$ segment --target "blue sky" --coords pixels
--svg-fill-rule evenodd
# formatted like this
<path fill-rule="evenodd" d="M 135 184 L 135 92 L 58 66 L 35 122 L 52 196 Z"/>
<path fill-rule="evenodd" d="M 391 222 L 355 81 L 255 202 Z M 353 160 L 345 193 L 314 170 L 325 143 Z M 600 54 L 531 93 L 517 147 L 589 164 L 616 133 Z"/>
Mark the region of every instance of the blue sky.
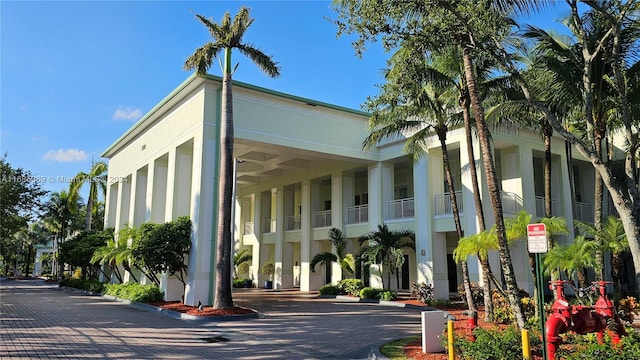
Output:
<path fill-rule="evenodd" d="M 237 53 L 233 60 L 241 64 L 234 76 L 236 80 L 358 110 L 367 96 L 378 94 L 375 85 L 383 82 L 380 73 L 388 56 L 377 46 L 371 46 L 362 59 L 355 57 L 349 37 L 336 38 L 336 27 L 324 18 L 336 18 L 329 1 L 109 1 L 0 1 L 0 150 L 14 167 L 21 167 L 40 177 L 46 190 L 58 191 L 69 187 L 65 181 L 81 171 L 89 171 L 92 160 L 99 160 L 102 152 L 149 110 L 192 73 L 181 69 L 185 59 L 210 38 L 204 26 L 194 17 L 195 12 L 218 21 L 227 10 L 234 15 L 242 4 L 248 6 L 255 21 L 243 38 L 272 56 L 282 68 L 280 78 L 271 79 Z M 559 17 L 560 11 L 553 10 L 533 21 L 548 22 Z M 215 63 L 209 73 L 220 75 L 219 66 Z"/>

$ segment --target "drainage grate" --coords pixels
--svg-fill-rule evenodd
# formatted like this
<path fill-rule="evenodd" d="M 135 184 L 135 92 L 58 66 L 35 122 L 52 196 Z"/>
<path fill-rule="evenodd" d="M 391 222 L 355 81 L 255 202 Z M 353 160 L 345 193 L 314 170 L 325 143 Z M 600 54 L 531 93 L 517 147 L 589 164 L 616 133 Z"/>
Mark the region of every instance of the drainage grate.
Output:
<path fill-rule="evenodd" d="M 220 335 L 212 337 L 204 338 L 200 339 L 202 340 L 209 343 L 226 342 L 230 341 L 230 339 L 226 337 Z"/>

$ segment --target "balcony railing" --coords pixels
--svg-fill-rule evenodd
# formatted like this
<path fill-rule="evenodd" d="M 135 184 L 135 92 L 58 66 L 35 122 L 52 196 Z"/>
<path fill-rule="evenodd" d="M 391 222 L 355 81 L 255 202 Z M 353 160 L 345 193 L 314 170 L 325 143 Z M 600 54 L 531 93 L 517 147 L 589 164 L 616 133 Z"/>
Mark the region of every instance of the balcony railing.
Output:
<path fill-rule="evenodd" d="M 535 198 L 536 210 L 536 216 L 541 217 L 545 217 L 545 197 L 543 196 L 536 196 Z M 559 216 L 560 212 L 558 208 L 558 204 L 557 200 L 552 199 L 551 202 L 552 212 L 552 216 Z"/>
<path fill-rule="evenodd" d="M 434 215 L 444 215 L 453 214 L 453 211 L 451 201 L 451 197 L 450 193 L 440 194 L 434 195 Z M 456 191 L 455 194 L 457 202 L 458 212 L 461 213 L 463 212 L 462 191 Z"/>
<path fill-rule="evenodd" d="M 575 202 L 575 212 L 574 216 L 576 220 L 588 223 L 594 223 L 594 212 L 593 205 L 591 204 L 580 202 Z"/>
<path fill-rule="evenodd" d="M 515 214 L 519 212 L 522 208 L 522 198 L 518 194 L 509 192 L 502 191 L 501 193 L 502 205 L 504 214 Z"/>
<path fill-rule="evenodd" d="M 331 226 L 331 210 L 327 210 L 323 211 L 315 212 L 314 217 L 314 227 L 317 228 L 323 227 L 327 227 Z"/>
<path fill-rule="evenodd" d="M 286 220 L 286 229 L 284 230 L 300 230 L 301 228 L 301 217 L 299 216 L 288 216 Z"/>
<path fill-rule="evenodd" d="M 264 219 L 263 222 L 263 233 L 275 233 L 276 231 L 276 220 L 274 219 Z"/>
<path fill-rule="evenodd" d="M 389 220 L 398 219 L 413 218 L 415 215 L 414 202 L 414 198 L 405 198 L 387 202 L 386 211 L 386 219 Z"/>
<path fill-rule="evenodd" d="M 247 235 L 254 234 L 254 223 L 252 222 L 245 222 L 244 225 L 244 234 Z"/>
<path fill-rule="evenodd" d="M 368 203 L 363 205 L 359 205 L 355 206 L 347 207 L 346 211 L 347 215 L 346 224 L 353 224 L 364 223 L 368 222 Z"/>

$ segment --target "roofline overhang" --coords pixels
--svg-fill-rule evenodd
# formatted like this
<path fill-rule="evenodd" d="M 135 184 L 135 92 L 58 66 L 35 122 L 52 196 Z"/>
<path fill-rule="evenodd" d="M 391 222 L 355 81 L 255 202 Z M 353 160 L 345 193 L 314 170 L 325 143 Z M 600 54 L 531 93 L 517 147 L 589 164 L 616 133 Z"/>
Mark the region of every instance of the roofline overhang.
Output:
<path fill-rule="evenodd" d="M 168 105 L 181 99 L 180 95 L 196 88 L 208 80 L 222 84 L 222 77 L 208 74 L 200 75 L 194 72 L 168 95 L 157 104 L 105 150 L 100 154 L 104 158 L 110 158 L 123 147 L 133 139 L 146 130 L 153 122 L 159 112 Z M 370 117 L 369 113 L 349 108 L 323 102 L 290 94 L 234 80 L 233 86 L 242 88 L 274 96 L 299 102 L 312 106 L 317 106 L 365 117 Z"/>

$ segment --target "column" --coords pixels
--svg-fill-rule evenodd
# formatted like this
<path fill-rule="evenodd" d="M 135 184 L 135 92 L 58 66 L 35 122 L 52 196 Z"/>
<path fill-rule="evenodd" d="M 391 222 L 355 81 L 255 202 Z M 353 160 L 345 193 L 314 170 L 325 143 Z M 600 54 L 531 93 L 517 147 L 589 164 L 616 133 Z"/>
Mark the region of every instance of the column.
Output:
<path fill-rule="evenodd" d="M 309 266 L 311 258 L 311 243 L 310 245 L 311 237 L 310 211 L 311 197 L 311 183 L 307 180 L 301 183 L 301 207 L 302 211 L 301 216 L 301 234 L 300 257 L 300 291 L 310 291 L 310 268 Z"/>

